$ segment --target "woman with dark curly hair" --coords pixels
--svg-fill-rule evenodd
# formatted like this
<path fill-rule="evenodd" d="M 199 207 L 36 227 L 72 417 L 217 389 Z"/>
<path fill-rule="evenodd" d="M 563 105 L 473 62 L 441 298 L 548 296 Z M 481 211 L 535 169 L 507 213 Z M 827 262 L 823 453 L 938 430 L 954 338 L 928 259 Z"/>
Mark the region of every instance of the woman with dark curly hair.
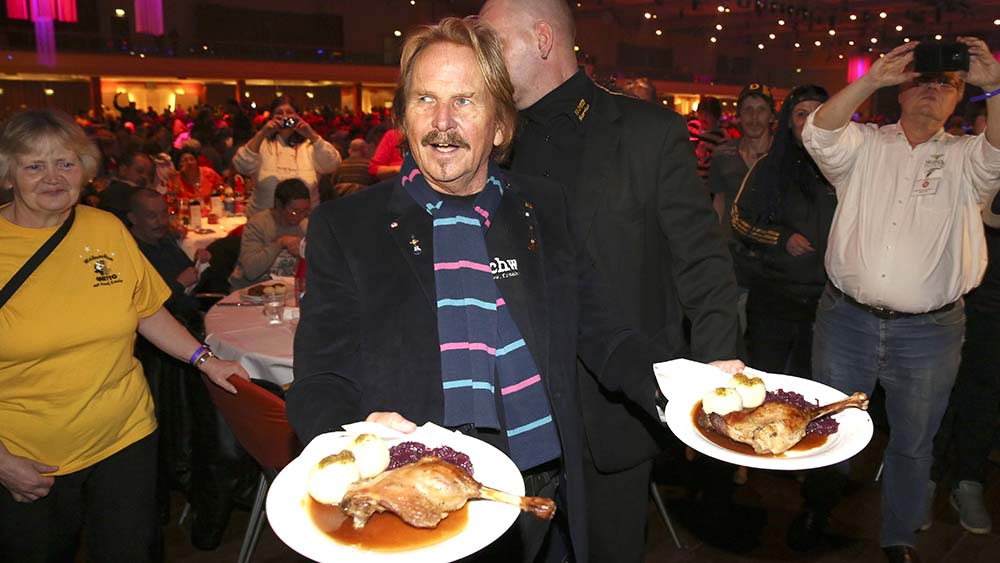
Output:
<path fill-rule="evenodd" d="M 178 157 L 178 173 L 176 177 L 177 182 L 174 189 L 180 197 L 189 198 L 197 198 L 203 200 L 211 196 L 213 189 L 223 183 L 223 178 L 210 167 L 200 165 L 198 160 L 199 152 L 193 148 L 187 147 L 180 150 Z"/>
<path fill-rule="evenodd" d="M 731 224 L 735 232 L 760 252 L 761 272 L 751 283 L 748 305 L 748 340 L 751 366 L 769 372 L 810 377 L 812 326 L 818 301 L 827 281 L 824 260 L 828 234 L 837 202 L 833 189 L 802 146 L 802 132 L 807 116 L 829 97 L 821 86 L 803 85 L 792 90 L 782 105 L 776 133 L 769 153 L 750 170 L 732 206 Z"/>

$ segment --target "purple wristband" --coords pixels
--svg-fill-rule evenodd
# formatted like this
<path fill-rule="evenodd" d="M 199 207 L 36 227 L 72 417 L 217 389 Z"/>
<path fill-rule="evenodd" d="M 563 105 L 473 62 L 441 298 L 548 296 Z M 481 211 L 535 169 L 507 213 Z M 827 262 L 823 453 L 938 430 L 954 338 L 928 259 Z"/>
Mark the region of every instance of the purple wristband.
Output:
<path fill-rule="evenodd" d="M 977 102 L 986 100 L 995 96 L 1000 96 L 1000 89 L 989 92 L 985 92 L 981 95 L 970 98 L 969 102 Z"/>
<path fill-rule="evenodd" d="M 206 344 L 202 344 L 193 354 L 188 362 L 193 366 L 197 360 L 205 351 L 209 349 L 209 346 Z"/>

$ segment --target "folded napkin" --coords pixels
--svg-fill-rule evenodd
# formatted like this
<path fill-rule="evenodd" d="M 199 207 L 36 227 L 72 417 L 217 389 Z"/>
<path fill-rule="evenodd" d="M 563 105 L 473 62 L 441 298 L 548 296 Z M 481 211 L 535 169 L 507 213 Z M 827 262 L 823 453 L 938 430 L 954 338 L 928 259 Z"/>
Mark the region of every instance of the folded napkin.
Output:
<path fill-rule="evenodd" d="M 446 440 L 452 435 L 458 433 L 430 422 L 418 427 L 413 433 L 407 434 L 398 431 L 378 423 L 364 421 L 343 425 L 345 433 L 349 435 L 358 435 L 366 433 L 375 435 L 383 439 L 398 439 L 428 443 L 438 443 Z"/>

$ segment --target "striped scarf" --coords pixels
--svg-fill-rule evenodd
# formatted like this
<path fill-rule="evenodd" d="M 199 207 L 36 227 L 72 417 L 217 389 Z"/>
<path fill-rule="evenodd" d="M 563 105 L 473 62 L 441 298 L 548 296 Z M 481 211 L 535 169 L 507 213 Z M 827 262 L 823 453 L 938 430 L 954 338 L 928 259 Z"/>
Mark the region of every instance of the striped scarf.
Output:
<path fill-rule="evenodd" d="M 430 186 L 408 154 L 402 165 L 402 184 L 409 195 L 433 217 L 433 243 L 438 327 L 444 396 L 444 425 L 453 427 L 471 423 L 480 428 L 505 429 L 511 458 L 522 471 L 557 458 L 560 454 L 560 446 L 547 395 L 538 368 L 493 279 L 485 239 L 486 232 L 503 196 L 501 177 L 495 163 L 489 162 L 489 180 L 472 205 L 455 198 L 445 198 Z M 501 394 L 504 420 L 501 426 L 495 395 L 497 385 Z"/>

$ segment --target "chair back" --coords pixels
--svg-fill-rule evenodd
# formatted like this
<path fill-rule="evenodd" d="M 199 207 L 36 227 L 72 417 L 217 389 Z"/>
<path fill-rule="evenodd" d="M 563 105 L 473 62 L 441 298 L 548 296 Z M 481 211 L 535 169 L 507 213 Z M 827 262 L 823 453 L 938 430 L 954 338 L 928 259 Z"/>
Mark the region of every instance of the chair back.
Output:
<path fill-rule="evenodd" d="M 235 375 L 229 376 L 228 381 L 236 387 L 238 393 L 234 395 L 217 386 L 202 373 L 202 378 L 211 398 L 239 443 L 262 467 L 279 470 L 292 461 L 302 448 L 287 419 L 285 401 L 267 390 Z"/>

